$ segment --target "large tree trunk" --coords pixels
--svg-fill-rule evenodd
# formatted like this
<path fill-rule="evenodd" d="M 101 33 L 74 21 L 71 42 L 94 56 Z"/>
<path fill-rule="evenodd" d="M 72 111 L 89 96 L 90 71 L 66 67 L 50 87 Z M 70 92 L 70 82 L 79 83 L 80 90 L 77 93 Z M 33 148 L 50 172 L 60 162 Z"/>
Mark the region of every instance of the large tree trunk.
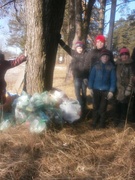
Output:
<path fill-rule="evenodd" d="M 26 91 L 30 94 L 32 94 L 36 92 L 42 92 L 46 90 L 50 90 L 52 88 L 53 80 L 53 74 L 55 63 L 57 49 L 58 43 L 58 34 L 62 25 L 66 0 L 39 0 L 41 1 L 33 0 L 26 0 L 27 23 L 27 34 L 26 47 L 28 55 L 28 59 L 26 73 Z"/>

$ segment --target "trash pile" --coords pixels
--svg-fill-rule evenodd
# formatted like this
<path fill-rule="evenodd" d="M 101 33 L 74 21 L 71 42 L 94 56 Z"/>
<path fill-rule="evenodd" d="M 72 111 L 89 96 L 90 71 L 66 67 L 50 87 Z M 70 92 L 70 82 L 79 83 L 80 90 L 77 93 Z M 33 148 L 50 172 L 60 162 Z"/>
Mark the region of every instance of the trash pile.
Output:
<path fill-rule="evenodd" d="M 16 95 L 13 95 L 9 93 L 10 96 L 15 96 L 14 100 L 12 103 L 12 108 L 11 112 L 4 112 L 2 108 L 1 109 L 1 114 L 0 131 L 3 131 L 7 129 L 11 126 L 13 126 L 23 124 L 27 127 L 29 128 L 30 132 L 35 133 L 40 133 L 54 126 L 58 128 L 62 129 L 65 122 L 72 123 L 80 118 L 81 112 L 81 107 L 78 101 L 73 99 L 70 99 L 63 91 L 59 90 L 52 90 L 50 91 L 46 91 L 42 93 L 36 93 L 31 96 L 25 92 L 23 91 L 21 95 L 20 96 Z"/>

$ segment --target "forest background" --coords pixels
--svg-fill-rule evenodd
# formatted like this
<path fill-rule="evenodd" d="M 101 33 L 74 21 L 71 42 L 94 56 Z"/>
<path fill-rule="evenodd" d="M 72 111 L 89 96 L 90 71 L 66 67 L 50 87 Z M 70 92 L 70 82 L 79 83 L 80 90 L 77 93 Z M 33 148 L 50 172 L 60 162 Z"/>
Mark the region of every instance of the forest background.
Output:
<path fill-rule="evenodd" d="M 134 124 L 130 124 L 122 129 L 113 128 L 111 123 L 107 129 L 101 130 L 91 130 L 90 125 L 91 119 L 85 119 L 82 123 L 74 125 L 65 125 L 61 131 L 53 129 L 40 135 L 32 134 L 27 130 L 26 126 L 19 126 L 13 127 L 1 134 L 0 139 L 0 156 L 1 160 L 0 167 L 0 176 L 2 180 L 9 179 L 21 180 L 26 179 L 30 180 L 35 179 L 35 180 L 68 179 L 117 180 L 134 180 L 135 174 L 135 138 Z M 60 55 L 66 56 L 64 52 L 59 48 L 57 36 L 60 32 L 63 39 L 72 47 L 75 41 L 81 38 L 86 42 L 89 49 L 94 48 L 94 39 L 97 34 L 104 33 L 107 38 L 107 45 L 113 52 L 117 52 L 121 46 L 127 45 L 131 52 L 135 46 L 134 41 L 135 20 L 134 11 L 121 18 L 118 22 L 113 21 L 114 13 L 115 8 L 112 8 L 111 18 L 108 28 L 109 34 L 105 30 L 106 25 L 105 20 L 106 5 L 110 2 L 110 9 L 116 2 L 121 4 L 121 11 L 124 12 L 128 5 L 128 1 L 92 1 L 72 0 L 68 1 L 62 0 L 32 0 L 27 0 L 24 7 L 24 1 L 14 0 L 1 0 L 1 17 L 5 16 L 10 12 L 13 19 L 9 19 L 11 38 L 9 38 L 6 45 L 18 47 L 23 51 L 27 51 L 29 61 L 26 65 L 26 88 L 28 93 L 33 94 L 36 92 L 40 92 L 51 89 L 53 85 L 65 89 L 69 92 L 73 93 L 73 84 L 62 85 L 66 72 L 64 68 L 69 63 L 61 64 L 61 69 L 55 69 L 56 59 Z M 7 59 L 11 57 L 12 53 L 8 55 L 7 49 L 1 44 L 1 48 L 5 53 Z M 112 41 L 108 40 L 110 36 Z M 113 29 L 113 24 L 115 25 Z"/>

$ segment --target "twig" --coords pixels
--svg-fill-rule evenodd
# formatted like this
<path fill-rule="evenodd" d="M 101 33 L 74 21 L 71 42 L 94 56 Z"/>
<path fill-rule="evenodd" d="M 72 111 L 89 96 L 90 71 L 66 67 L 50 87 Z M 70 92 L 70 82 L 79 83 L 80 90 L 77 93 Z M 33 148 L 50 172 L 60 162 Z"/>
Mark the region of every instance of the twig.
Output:
<path fill-rule="evenodd" d="M 12 0 L 6 3 L 1 6 L 0 7 L 1 8 L 2 8 L 11 3 L 15 2 L 15 0 Z"/>

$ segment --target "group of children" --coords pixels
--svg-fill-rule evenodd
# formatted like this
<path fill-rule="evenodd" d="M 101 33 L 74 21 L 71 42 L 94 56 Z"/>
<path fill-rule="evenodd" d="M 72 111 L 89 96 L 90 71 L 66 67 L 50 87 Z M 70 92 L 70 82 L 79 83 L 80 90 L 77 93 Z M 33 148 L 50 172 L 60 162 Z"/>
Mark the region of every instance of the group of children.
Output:
<path fill-rule="evenodd" d="M 95 44 L 96 48 L 87 52 L 84 47 L 84 43 L 80 41 L 76 42 L 75 46 L 75 50 L 71 49 L 70 47 L 66 45 L 62 39 L 60 39 L 59 43 L 64 49 L 73 59 L 70 65 L 72 70 L 76 97 L 80 104 L 82 109 L 82 115 L 85 114 L 85 110 L 87 105 L 86 102 L 86 92 L 87 86 L 89 89 L 89 93 L 92 98 L 93 105 L 92 128 L 102 128 L 106 127 L 106 116 L 107 108 L 109 100 L 114 99 L 114 103 L 115 115 L 114 117 L 116 126 L 124 126 L 127 114 L 129 101 L 130 98 L 133 93 L 134 73 L 133 68 L 134 70 L 134 65 L 133 61 L 130 57 L 130 51 L 125 47 L 121 48 L 119 52 L 119 59 L 114 63 L 113 55 L 111 51 L 105 48 L 105 37 L 102 35 L 98 35 L 95 39 Z"/>

